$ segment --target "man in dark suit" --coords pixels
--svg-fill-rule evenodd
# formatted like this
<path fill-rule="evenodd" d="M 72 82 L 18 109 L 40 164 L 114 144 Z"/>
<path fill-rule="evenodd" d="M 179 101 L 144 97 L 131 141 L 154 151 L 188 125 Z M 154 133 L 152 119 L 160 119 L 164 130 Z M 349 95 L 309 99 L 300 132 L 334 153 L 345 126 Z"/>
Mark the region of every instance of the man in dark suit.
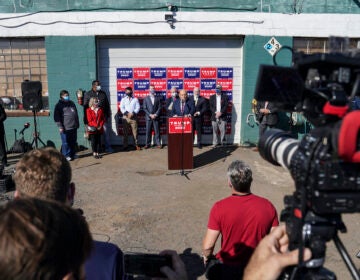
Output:
<path fill-rule="evenodd" d="M 201 143 L 202 135 L 202 129 L 203 117 L 204 113 L 208 110 L 208 101 L 204 97 L 200 96 L 200 89 L 196 86 L 193 90 L 193 96 L 189 97 L 190 101 L 194 103 L 195 107 L 195 111 L 193 119 L 192 128 L 193 126 L 193 135 L 195 135 L 195 129 L 197 133 L 197 145 L 199 149 L 202 149 L 202 141 Z"/>
<path fill-rule="evenodd" d="M 0 103 L 0 160 L 2 165 L 5 166 L 7 165 L 7 155 L 5 143 L 5 136 L 4 121 L 6 120 L 7 116 L 7 115 L 2 105 Z M 2 175 L 1 173 L 0 175 Z"/>
<path fill-rule="evenodd" d="M 178 89 L 176 87 L 172 87 L 171 90 L 171 96 L 166 99 L 165 103 L 165 107 L 167 114 L 168 117 L 171 116 L 172 112 L 173 105 L 174 101 L 178 99 Z"/>
<path fill-rule="evenodd" d="M 257 104 L 257 109 L 259 113 L 259 139 L 260 139 L 262 135 L 263 135 L 267 128 L 271 128 L 275 126 L 278 122 L 278 113 L 273 110 L 275 110 L 274 105 L 272 102 L 264 101 L 259 101 Z"/>
<path fill-rule="evenodd" d="M 210 96 L 209 102 L 210 104 L 211 118 L 213 130 L 213 146 L 215 147 L 218 145 L 225 145 L 226 121 L 226 114 L 228 103 L 228 96 L 222 93 L 222 87 L 219 83 L 217 86 L 216 84 L 215 94 Z M 219 138 L 218 129 L 220 132 L 220 136 Z"/>
<path fill-rule="evenodd" d="M 195 112 L 195 107 L 194 102 L 189 100 L 186 90 L 181 90 L 179 93 L 179 99 L 176 99 L 173 104 L 171 116 L 176 117 L 184 116 L 189 117 L 193 116 Z"/>
<path fill-rule="evenodd" d="M 151 132 L 153 126 L 155 137 L 154 141 L 156 144 L 157 148 L 161 148 L 160 138 L 159 121 L 161 106 L 160 98 L 156 97 L 155 87 L 151 84 L 149 90 L 149 94 L 143 101 L 143 109 L 145 113 L 146 125 L 146 140 L 145 144 L 144 149 L 148 149 L 151 145 L 151 139 L 152 137 Z"/>

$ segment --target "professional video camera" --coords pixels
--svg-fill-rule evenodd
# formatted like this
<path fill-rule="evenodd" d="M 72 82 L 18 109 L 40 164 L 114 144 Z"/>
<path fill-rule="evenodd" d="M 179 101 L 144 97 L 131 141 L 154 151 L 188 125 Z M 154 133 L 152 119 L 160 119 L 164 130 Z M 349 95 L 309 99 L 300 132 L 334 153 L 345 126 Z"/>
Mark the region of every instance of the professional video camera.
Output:
<path fill-rule="evenodd" d="M 346 228 L 341 219 L 341 213 L 349 213 L 360 212 L 360 111 L 352 111 L 349 105 L 354 98 L 360 95 L 360 57 L 346 55 L 338 53 L 328 54 L 294 55 L 292 67 L 261 65 L 254 98 L 259 101 L 273 102 L 278 111 L 299 112 L 315 127 L 300 140 L 294 139 L 291 133 L 276 129 L 267 130 L 259 141 L 259 149 L 261 156 L 272 164 L 280 165 L 289 170 L 295 182 L 295 192 L 290 196 L 284 197 L 285 207 L 281 215 L 281 220 L 286 222 L 290 249 L 300 248 L 299 266 L 287 269 L 282 275 L 283 279 L 337 279 L 334 274 L 323 267 L 327 241 L 334 240 L 336 247 L 354 278 L 359 280 L 359 274 L 337 234 L 337 231 L 346 232 Z M 304 264 L 303 259 L 303 247 L 309 247 L 312 252 L 312 259 Z"/>

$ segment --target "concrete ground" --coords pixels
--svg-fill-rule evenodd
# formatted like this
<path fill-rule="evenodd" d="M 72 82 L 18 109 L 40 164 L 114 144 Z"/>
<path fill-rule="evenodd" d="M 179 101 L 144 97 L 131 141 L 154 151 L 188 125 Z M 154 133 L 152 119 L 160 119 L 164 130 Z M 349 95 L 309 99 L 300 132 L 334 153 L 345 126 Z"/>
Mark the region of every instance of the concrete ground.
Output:
<path fill-rule="evenodd" d="M 182 176 L 178 171 L 168 170 L 168 148 L 123 152 L 120 147 L 115 147 L 115 153 L 105 154 L 102 159 L 94 159 L 89 150 L 80 153 L 80 158 L 72 161 L 73 179 L 76 185 L 76 198 L 74 207 L 82 208 L 91 229 L 94 239 L 116 243 L 125 253 L 134 252 L 157 253 L 163 249 L 175 249 L 186 263 L 189 279 L 205 279 L 201 258 L 201 245 L 206 229 L 209 210 L 216 201 L 229 195 L 231 190 L 227 187 L 226 171 L 229 164 L 236 159 L 245 161 L 252 167 L 254 180 L 252 187 L 252 192 L 268 199 L 275 205 L 279 215 L 283 207 L 283 197 L 294 192 L 294 184 L 288 172 L 281 167 L 272 165 L 261 158 L 259 154 L 250 149 L 236 146 L 225 146 L 227 147 L 213 149 L 206 147 L 201 150 L 194 148 L 194 168 Z M 360 249 L 360 214 L 345 214 L 343 218 L 349 232 L 340 236 L 356 266 L 360 268 L 360 260 L 354 257 Z M 350 274 L 332 242 L 328 242 L 325 266 L 336 273 L 339 279 L 351 279 Z"/>

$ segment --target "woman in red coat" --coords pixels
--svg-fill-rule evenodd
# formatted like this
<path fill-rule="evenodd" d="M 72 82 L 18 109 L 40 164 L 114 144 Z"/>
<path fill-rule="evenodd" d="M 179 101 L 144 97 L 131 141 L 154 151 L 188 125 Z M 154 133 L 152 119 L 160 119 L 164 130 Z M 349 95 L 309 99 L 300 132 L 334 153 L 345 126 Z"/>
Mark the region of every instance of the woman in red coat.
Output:
<path fill-rule="evenodd" d="M 99 153 L 101 146 L 101 135 L 102 135 L 104 131 L 103 126 L 105 122 L 105 117 L 102 108 L 98 107 L 99 102 L 98 98 L 94 97 L 91 97 L 89 103 L 89 108 L 87 108 L 86 113 L 88 124 L 87 128 L 89 135 L 89 139 L 91 142 L 92 149 L 94 158 L 99 159 L 102 157 L 99 154 Z"/>

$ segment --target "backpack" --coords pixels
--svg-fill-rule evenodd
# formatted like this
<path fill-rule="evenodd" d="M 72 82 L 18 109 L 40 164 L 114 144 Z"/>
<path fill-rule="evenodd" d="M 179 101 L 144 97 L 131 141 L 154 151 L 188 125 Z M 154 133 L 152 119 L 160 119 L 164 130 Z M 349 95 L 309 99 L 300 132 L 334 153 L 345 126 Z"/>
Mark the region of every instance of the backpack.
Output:
<path fill-rule="evenodd" d="M 15 141 L 13 145 L 10 150 L 11 153 L 24 153 L 30 150 L 32 150 L 32 147 L 30 143 L 26 142 L 25 142 L 23 138 L 16 140 Z"/>

